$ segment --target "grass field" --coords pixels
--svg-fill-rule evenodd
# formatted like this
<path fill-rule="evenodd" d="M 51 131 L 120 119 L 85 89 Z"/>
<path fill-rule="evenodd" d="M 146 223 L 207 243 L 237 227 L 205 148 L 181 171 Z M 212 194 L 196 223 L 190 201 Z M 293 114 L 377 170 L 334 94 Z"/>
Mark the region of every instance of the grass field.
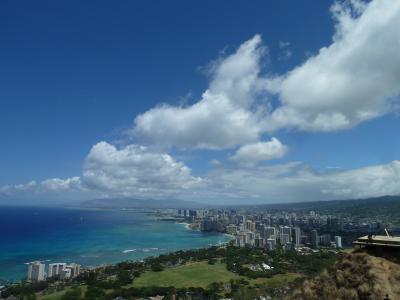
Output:
<path fill-rule="evenodd" d="M 218 262 L 213 265 L 209 265 L 205 260 L 200 262 L 195 262 L 176 267 L 168 268 L 160 272 L 147 271 L 134 281 L 133 285 L 123 286 L 127 288 L 131 286 L 136 287 L 144 287 L 155 286 L 166 287 L 173 286 L 177 288 L 188 287 L 200 287 L 207 288 L 208 285 L 214 282 L 227 282 L 231 279 L 237 280 L 242 278 L 247 280 L 253 286 L 276 288 L 287 286 L 288 283 L 302 276 L 295 273 L 279 274 L 269 278 L 250 279 L 246 277 L 240 276 L 227 270 L 225 264 Z M 65 292 L 71 288 L 67 288 L 64 290 L 47 295 L 39 296 L 38 299 L 43 300 L 59 300 Z M 83 294 L 86 289 L 86 286 L 82 286 Z"/>
<path fill-rule="evenodd" d="M 225 264 L 219 262 L 212 265 L 210 265 L 206 262 L 193 262 L 185 265 L 166 269 L 160 272 L 155 272 L 149 271 L 143 274 L 137 279 L 135 280 L 133 285 L 134 287 L 157 286 L 164 286 L 162 287 L 174 286 L 178 288 L 183 287 L 201 287 L 205 288 L 210 284 L 214 282 L 227 282 L 231 279 L 238 279 L 243 278 L 238 275 L 227 270 Z"/>
<path fill-rule="evenodd" d="M 230 279 L 245 279 L 250 282 L 251 285 L 266 285 L 270 287 L 278 287 L 285 286 L 289 283 L 302 276 L 294 273 L 280 274 L 276 275 L 270 278 L 266 278 L 250 279 L 246 277 L 240 276 L 227 270 L 225 264 L 219 262 L 213 265 L 210 265 L 206 262 L 194 262 L 181 266 L 166 269 L 160 272 L 156 272 L 148 271 L 135 280 L 133 286 L 135 287 L 158 286 L 168 287 L 169 286 L 174 286 L 178 288 L 183 287 L 201 287 L 205 288 L 210 284 L 214 282 L 229 282 Z"/>

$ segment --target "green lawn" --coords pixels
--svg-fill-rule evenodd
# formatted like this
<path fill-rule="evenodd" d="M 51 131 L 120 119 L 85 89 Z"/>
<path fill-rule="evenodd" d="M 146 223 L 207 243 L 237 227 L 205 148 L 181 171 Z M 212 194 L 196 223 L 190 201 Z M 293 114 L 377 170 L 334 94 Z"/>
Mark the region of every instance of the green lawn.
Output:
<path fill-rule="evenodd" d="M 280 274 L 274 276 L 270 278 L 265 278 L 251 279 L 238 275 L 227 270 L 225 264 L 218 262 L 213 265 L 209 265 L 205 260 L 200 262 L 195 262 L 176 267 L 168 268 L 160 272 L 147 271 L 138 278 L 134 280 L 133 284 L 125 287 L 126 288 L 131 286 L 136 287 L 158 286 L 163 287 L 173 286 L 177 288 L 188 287 L 201 287 L 205 288 L 210 284 L 214 282 L 229 282 L 230 278 L 236 280 L 242 278 L 250 282 L 251 286 L 256 286 L 274 288 L 287 286 L 288 283 L 303 275 L 294 273 Z M 62 291 L 57 292 L 47 295 L 39 296 L 38 299 L 43 300 L 59 300 L 65 292 L 69 290 L 70 286 Z M 82 285 L 83 294 L 87 287 Z"/>
<path fill-rule="evenodd" d="M 166 269 L 160 272 L 154 272 L 150 271 L 146 272 L 134 281 L 133 285 L 134 287 L 157 286 L 167 287 L 172 286 L 179 288 L 184 287 L 201 287 L 205 288 L 210 284 L 214 282 L 227 282 L 231 279 L 240 279 L 240 276 L 227 270 L 225 264 L 218 262 L 213 265 L 210 265 L 206 262 L 195 262 L 180 266 Z"/>

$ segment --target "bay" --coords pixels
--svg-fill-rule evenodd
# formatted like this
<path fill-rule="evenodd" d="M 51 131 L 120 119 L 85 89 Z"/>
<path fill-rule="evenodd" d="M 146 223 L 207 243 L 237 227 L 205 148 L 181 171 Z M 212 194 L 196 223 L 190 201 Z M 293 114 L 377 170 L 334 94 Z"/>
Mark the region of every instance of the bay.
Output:
<path fill-rule="evenodd" d="M 204 233 L 187 229 L 184 225 L 171 222 L 161 221 L 145 213 L 137 211 L 115 210 L 96 210 L 26 207 L 0 207 L 0 279 L 12 281 L 17 281 L 25 276 L 28 262 L 38 260 L 46 263 L 59 262 L 75 262 L 85 266 L 95 266 L 120 262 L 126 260 L 139 260 L 149 256 L 153 256 L 172 251 L 205 247 L 229 241 L 229 237 L 223 234 L 211 233 Z"/>

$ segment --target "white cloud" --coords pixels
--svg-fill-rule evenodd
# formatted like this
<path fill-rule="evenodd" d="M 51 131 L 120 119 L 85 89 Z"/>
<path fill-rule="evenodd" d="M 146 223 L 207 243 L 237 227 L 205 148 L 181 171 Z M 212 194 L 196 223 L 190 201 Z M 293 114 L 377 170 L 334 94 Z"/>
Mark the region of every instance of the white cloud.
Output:
<path fill-rule="evenodd" d="M 134 145 L 119 149 L 105 142 L 101 142 L 93 147 L 88 156 L 85 165 L 82 178 L 76 177 L 64 180 L 58 179 L 52 179 L 37 183 L 33 181 L 26 184 L 0 187 L 0 195 L 12 198 L 23 199 L 41 199 L 45 198 L 53 200 L 57 197 L 65 202 L 74 194 L 76 199 L 88 199 L 94 196 L 123 197 L 146 199 L 173 199 L 190 200 L 209 203 L 228 204 L 263 203 L 297 201 L 308 201 L 340 199 L 365 198 L 386 195 L 400 195 L 400 161 L 394 161 L 387 164 L 372 166 L 349 170 L 331 170 L 324 172 L 315 171 L 309 166 L 301 162 L 292 162 L 278 165 L 228 168 L 221 166 L 212 170 L 201 178 L 192 175 L 190 169 L 182 163 L 176 161 L 169 155 L 150 151 L 145 147 Z"/>
<path fill-rule="evenodd" d="M 9 185 L 5 185 L 0 187 L 0 195 L 11 196 L 16 196 L 14 195 L 32 197 L 48 195 L 53 195 L 65 193 L 72 193 L 76 192 L 78 193 L 86 191 L 81 182 L 80 177 L 66 178 L 68 179 L 53 178 L 47 179 L 40 182 L 32 181 L 22 184 Z"/>
<path fill-rule="evenodd" d="M 211 149 L 225 149 L 256 142 L 265 133 L 270 133 L 283 128 L 293 128 L 310 131 L 331 131 L 353 127 L 360 123 L 393 111 L 400 91 L 400 40 L 397 35 L 400 24 L 400 1 L 376 0 L 366 3 L 356 0 L 333 4 L 331 11 L 336 23 L 334 36 L 331 45 L 321 48 L 318 54 L 311 57 L 303 64 L 284 75 L 273 77 L 263 75 L 262 58 L 266 51 L 261 42 L 261 37 L 257 35 L 242 44 L 235 53 L 214 63 L 211 69 L 211 82 L 199 101 L 191 106 L 173 106 L 165 104 L 154 108 L 138 116 L 135 120 L 134 131 L 135 135 L 150 143 L 163 146 L 174 146 L 184 149 L 196 148 Z M 266 96 L 266 91 L 278 95 L 278 104 L 271 104 Z M 281 49 L 288 49 L 289 43 L 280 42 Z"/>
<path fill-rule="evenodd" d="M 273 111 L 267 124 L 267 129 L 271 131 L 287 127 L 295 127 L 303 130 L 320 131 L 329 131 L 352 127 L 362 122 L 382 115 L 393 110 L 393 100 L 400 94 L 400 41 L 399 37 L 400 19 L 400 1 L 384 0 L 374 0 L 367 4 L 363 2 L 354 0 L 334 4 L 331 10 L 336 22 L 336 31 L 331 45 L 320 49 L 318 54 L 309 58 L 304 64 L 296 68 L 284 76 L 275 80 L 276 88 L 281 100 L 281 105 Z"/>
<path fill-rule="evenodd" d="M 0 193 L 2 194 L 9 195 L 18 192 L 28 191 L 37 187 L 37 185 L 38 185 L 36 181 L 30 181 L 30 182 L 22 184 L 9 185 L 5 185 L 0 187 Z"/>
<path fill-rule="evenodd" d="M 190 195 L 190 189 L 199 185 L 203 181 L 199 178 L 191 175 L 191 170 L 181 162 L 177 162 L 170 155 L 163 153 L 153 152 L 146 147 L 138 145 L 129 145 L 122 149 L 118 149 L 114 146 L 105 142 L 101 142 L 93 146 L 85 161 L 83 173 L 83 181 L 88 188 L 102 192 L 106 195 L 111 196 L 125 196 L 149 199 L 167 198 L 187 191 Z"/>
<path fill-rule="evenodd" d="M 190 106 L 173 106 L 165 104 L 154 108 L 140 115 L 135 119 L 133 131 L 136 137 L 155 146 L 176 147 L 183 149 L 228 149 L 238 147 L 237 152 L 230 158 L 241 163 L 234 168 L 228 169 L 218 161 L 210 159 L 211 165 L 219 166 L 201 178 L 192 175 L 191 169 L 168 154 L 137 145 L 130 145 L 120 149 L 105 142 L 95 144 L 86 158 L 82 176 L 64 179 L 55 178 L 42 181 L 0 187 L 0 193 L 5 195 L 22 194 L 63 193 L 69 191 L 84 193 L 97 192 L 107 196 L 167 199 L 172 197 L 182 199 L 196 199 L 202 201 L 230 200 L 269 202 L 356 198 L 400 193 L 400 161 L 395 161 L 385 165 L 373 166 L 346 171 L 340 170 L 321 173 L 300 162 L 270 166 L 253 166 L 259 161 L 282 157 L 289 149 L 274 137 L 268 142 L 261 142 L 260 137 L 287 127 L 311 131 L 331 131 L 353 127 L 360 123 L 393 111 L 400 92 L 400 1 L 386 0 L 374 0 L 367 3 L 357 0 L 352 0 L 334 4 L 331 9 L 336 25 L 332 43 L 283 76 L 269 77 L 263 72 L 262 59 L 266 52 L 258 35 L 243 43 L 236 52 L 213 63 L 211 69 L 211 79 L 208 87 L 198 102 Z M 278 98 L 277 104 L 270 103 L 266 93 L 275 93 Z M 281 42 L 281 47 L 286 49 L 288 45 Z"/>
<path fill-rule="evenodd" d="M 252 165 L 259 161 L 269 160 L 283 157 L 288 151 L 288 147 L 282 144 L 277 138 L 273 137 L 270 141 L 264 142 L 259 142 L 245 145 L 241 146 L 231 158 L 231 159 L 243 164 Z"/>
<path fill-rule="evenodd" d="M 351 170 L 330 172 L 317 172 L 302 162 L 293 162 L 286 164 L 270 166 L 261 166 L 253 168 L 218 169 L 210 173 L 207 178 L 208 183 L 207 192 L 212 197 L 223 199 L 228 203 L 239 202 L 257 203 L 300 201 L 308 201 L 342 199 L 363 198 L 387 195 L 400 195 L 400 161 L 394 161 L 389 164 L 365 167 Z"/>
<path fill-rule="evenodd" d="M 224 149 L 245 143 L 253 142 L 258 139 L 262 131 L 261 120 L 264 116 L 261 106 L 255 101 L 264 88 L 259 83 L 260 61 L 265 51 L 261 44 L 261 37 L 257 35 L 250 40 L 242 44 L 236 52 L 213 65 L 211 73 L 212 79 L 208 89 L 204 92 L 200 101 L 189 107 L 162 105 L 154 108 L 137 117 L 135 121 L 134 134 L 146 140 L 164 146 L 176 146 L 182 148 Z"/>
<path fill-rule="evenodd" d="M 221 162 L 219 160 L 213 159 L 209 162 L 210 165 L 216 167 L 216 166 L 220 166 L 221 164 Z"/>
<path fill-rule="evenodd" d="M 82 185 L 80 177 L 74 177 L 65 179 L 55 178 L 45 180 L 41 182 L 41 187 L 47 191 L 70 191 L 74 190 L 78 191 L 82 189 Z"/>

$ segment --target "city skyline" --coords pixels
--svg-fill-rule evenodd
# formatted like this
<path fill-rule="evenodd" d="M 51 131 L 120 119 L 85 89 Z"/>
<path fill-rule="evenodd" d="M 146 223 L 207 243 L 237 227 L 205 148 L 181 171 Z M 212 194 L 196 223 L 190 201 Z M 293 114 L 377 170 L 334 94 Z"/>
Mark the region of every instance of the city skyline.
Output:
<path fill-rule="evenodd" d="M 400 194 L 399 119 L 400 70 L 398 29 L 400 25 L 400 2 L 384 0 L 353 1 L 319 1 L 310 5 L 282 0 L 278 3 L 257 1 L 250 7 L 238 2 L 191 4 L 180 3 L 175 7 L 162 3 L 156 8 L 151 4 L 121 2 L 111 9 L 104 1 L 95 5 L 71 3 L 33 4 L 29 2 L 0 4 L 0 31 L 4 46 L 0 60 L 3 86 L 1 90 L 0 133 L 3 141 L 0 159 L 0 204 L 62 204 L 98 198 L 124 198 L 166 200 L 186 200 L 215 204 L 247 204 L 363 198 Z"/>

